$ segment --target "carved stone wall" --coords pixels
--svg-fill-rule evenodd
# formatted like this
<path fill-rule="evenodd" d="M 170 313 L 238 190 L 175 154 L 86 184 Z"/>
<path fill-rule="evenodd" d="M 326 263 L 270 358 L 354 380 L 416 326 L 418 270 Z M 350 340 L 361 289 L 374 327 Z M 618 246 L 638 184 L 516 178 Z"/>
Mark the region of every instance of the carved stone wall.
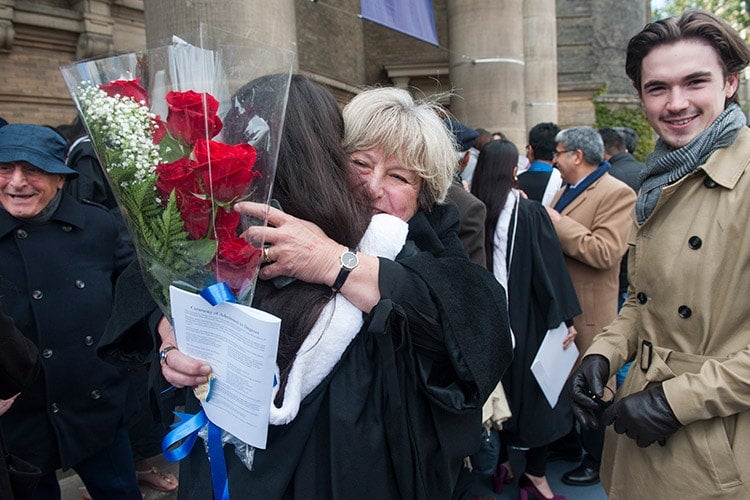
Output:
<path fill-rule="evenodd" d="M 11 121 L 58 125 L 69 122 L 76 114 L 57 67 L 76 60 L 146 47 L 146 24 L 144 16 L 144 0 L 0 0 L 0 115 Z M 450 78 L 450 64 L 448 0 L 433 0 L 440 47 L 436 47 L 359 18 L 359 2 L 355 0 L 293 0 L 294 18 L 299 70 L 331 88 L 342 104 L 361 88 L 370 85 L 396 85 L 408 88 L 417 96 L 456 90 Z M 624 48 L 627 41 L 644 23 L 647 8 L 645 0 L 556 0 L 557 34 L 557 97 L 535 89 L 534 80 L 514 78 L 513 82 L 528 94 L 527 99 L 551 109 L 543 113 L 554 115 L 555 105 L 560 125 L 593 124 L 593 97 L 604 88 L 618 100 L 633 95 L 624 73 Z M 247 4 L 254 1 L 261 8 L 267 4 L 258 0 L 191 0 L 191 5 L 204 5 L 214 13 L 251 12 Z M 488 117 L 485 105 L 464 106 L 462 119 L 475 126 L 493 127 L 502 123 Z M 544 46 L 550 42 L 540 42 L 523 56 L 554 71 L 555 61 L 546 62 Z M 470 37 L 482 37 L 471 18 L 467 18 L 461 39 L 471 48 Z M 510 124 L 521 142 L 525 129 L 532 125 L 519 118 L 519 123 Z M 524 25 L 525 48 L 534 38 L 535 21 Z M 526 106 L 530 121 L 536 120 L 538 109 L 519 101 L 518 106 Z M 478 16 L 482 14 L 481 1 L 473 0 Z M 232 2 L 242 2 L 242 9 L 231 9 Z M 232 19 L 230 25 L 245 26 L 241 20 Z M 481 91 L 471 93 L 471 99 L 481 99 Z M 498 33 L 485 32 L 485 37 L 496 38 Z M 510 7 L 521 0 L 505 0 Z M 474 118 L 472 109 L 480 109 L 481 113 Z M 504 81 L 499 74 L 492 82 Z M 498 112 L 505 108 L 497 101 Z M 550 5 L 537 0 L 535 5 Z"/>
<path fill-rule="evenodd" d="M 54 125 L 69 123 L 74 119 L 76 112 L 58 68 L 80 59 L 106 55 L 145 46 L 145 34 L 142 0 L 91 0 L 69 1 L 40 0 L 36 1 L 0 0 L 0 115 L 9 121 Z"/>

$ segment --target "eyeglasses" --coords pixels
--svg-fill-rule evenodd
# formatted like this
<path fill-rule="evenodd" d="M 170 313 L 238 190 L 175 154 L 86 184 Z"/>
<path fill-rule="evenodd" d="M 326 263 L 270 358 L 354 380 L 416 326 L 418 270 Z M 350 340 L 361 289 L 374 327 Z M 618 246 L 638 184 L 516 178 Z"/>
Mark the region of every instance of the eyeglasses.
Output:
<path fill-rule="evenodd" d="M 40 177 L 46 173 L 44 171 L 34 166 L 29 164 L 19 163 L 0 163 L 0 176 L 5 177 L 9 177 L 13 175 L 17 167 L 21 169 L 24 176 L 30 178 L 35 178 Z"/>
<path fill-rule="evenodd" d="M 553 154 L 553 158 L 554 158 L 564 153 L 572 152 L 575 150 L 564 150 L 558 151 L 556 150 Z"/>

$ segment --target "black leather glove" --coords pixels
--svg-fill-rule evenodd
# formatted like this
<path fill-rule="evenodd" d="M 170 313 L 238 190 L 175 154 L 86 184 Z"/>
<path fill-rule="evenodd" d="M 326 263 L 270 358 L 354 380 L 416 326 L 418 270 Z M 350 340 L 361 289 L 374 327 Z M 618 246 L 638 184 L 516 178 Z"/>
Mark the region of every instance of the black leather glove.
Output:
<path fill-rule="evenodd" d="M 571 405 L 575 419 L 585 428 L 598 428 L 598 420 L 593 411 L 599 409 L 602 402 L 604 387 L 609 377 L 609 359 L 596 353 L 583 358 L 579 366 L 572 375 L 570 381 Z"/>
<path fill-rule="evenodd" d="M 666 445 L 666 438 L 682 427 L 668 403 L 662 386 L 660 384 L 632 394 L 616 402 L 605 411 L 602 419 L 606 426 L 614 423 L 614 430 L 620 434 L 625 434 L 636 442 L 639 447 L 646 447 L 657 441 L 662 445 Z"/>

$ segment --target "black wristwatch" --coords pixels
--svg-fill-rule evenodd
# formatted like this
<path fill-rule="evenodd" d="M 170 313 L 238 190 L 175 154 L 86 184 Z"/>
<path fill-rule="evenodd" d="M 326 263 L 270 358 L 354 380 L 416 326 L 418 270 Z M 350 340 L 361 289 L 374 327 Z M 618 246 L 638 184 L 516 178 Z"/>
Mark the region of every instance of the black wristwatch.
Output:
<path fill-rule="evenodd" d="M 341 269 L 334 282 L 331 288 L 335 294 L 341 289 L 351 271 L 356 268 L 359 263 L 358 257 L 354 248 L 350 248 L 342 254 L 340 258 L 341 264 Z"/>

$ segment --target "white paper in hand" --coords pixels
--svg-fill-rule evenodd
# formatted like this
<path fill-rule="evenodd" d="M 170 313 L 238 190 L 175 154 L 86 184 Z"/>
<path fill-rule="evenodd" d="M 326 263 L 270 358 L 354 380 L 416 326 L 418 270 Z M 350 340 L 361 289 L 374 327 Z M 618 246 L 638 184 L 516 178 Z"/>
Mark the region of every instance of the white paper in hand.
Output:
<path fill-rule="evenodd" d="M 227 302 L 212 306 L 201 296 L 170 286 L 172 320 L 178 346 L 186 354 L 208 362 L 216 376 L 210 400 L 201 403 L 208 418 L 215 424 L 246 443 L 263 450 L 266 444 L 278 341 L 281 321 L 278 317 L 251 307 Z"/>
<path fill-rule="evenodd" d="M 567 349 L 563 349 L 563 341 L 568 332 L 568 328 L 563 321 L 557 328 L 548 331 L 531 365 L 531 370 L 551 407 L 555 407 L 567 379 L 577 359 L 579 352 L 575 344 L 571 344 Z"/>

